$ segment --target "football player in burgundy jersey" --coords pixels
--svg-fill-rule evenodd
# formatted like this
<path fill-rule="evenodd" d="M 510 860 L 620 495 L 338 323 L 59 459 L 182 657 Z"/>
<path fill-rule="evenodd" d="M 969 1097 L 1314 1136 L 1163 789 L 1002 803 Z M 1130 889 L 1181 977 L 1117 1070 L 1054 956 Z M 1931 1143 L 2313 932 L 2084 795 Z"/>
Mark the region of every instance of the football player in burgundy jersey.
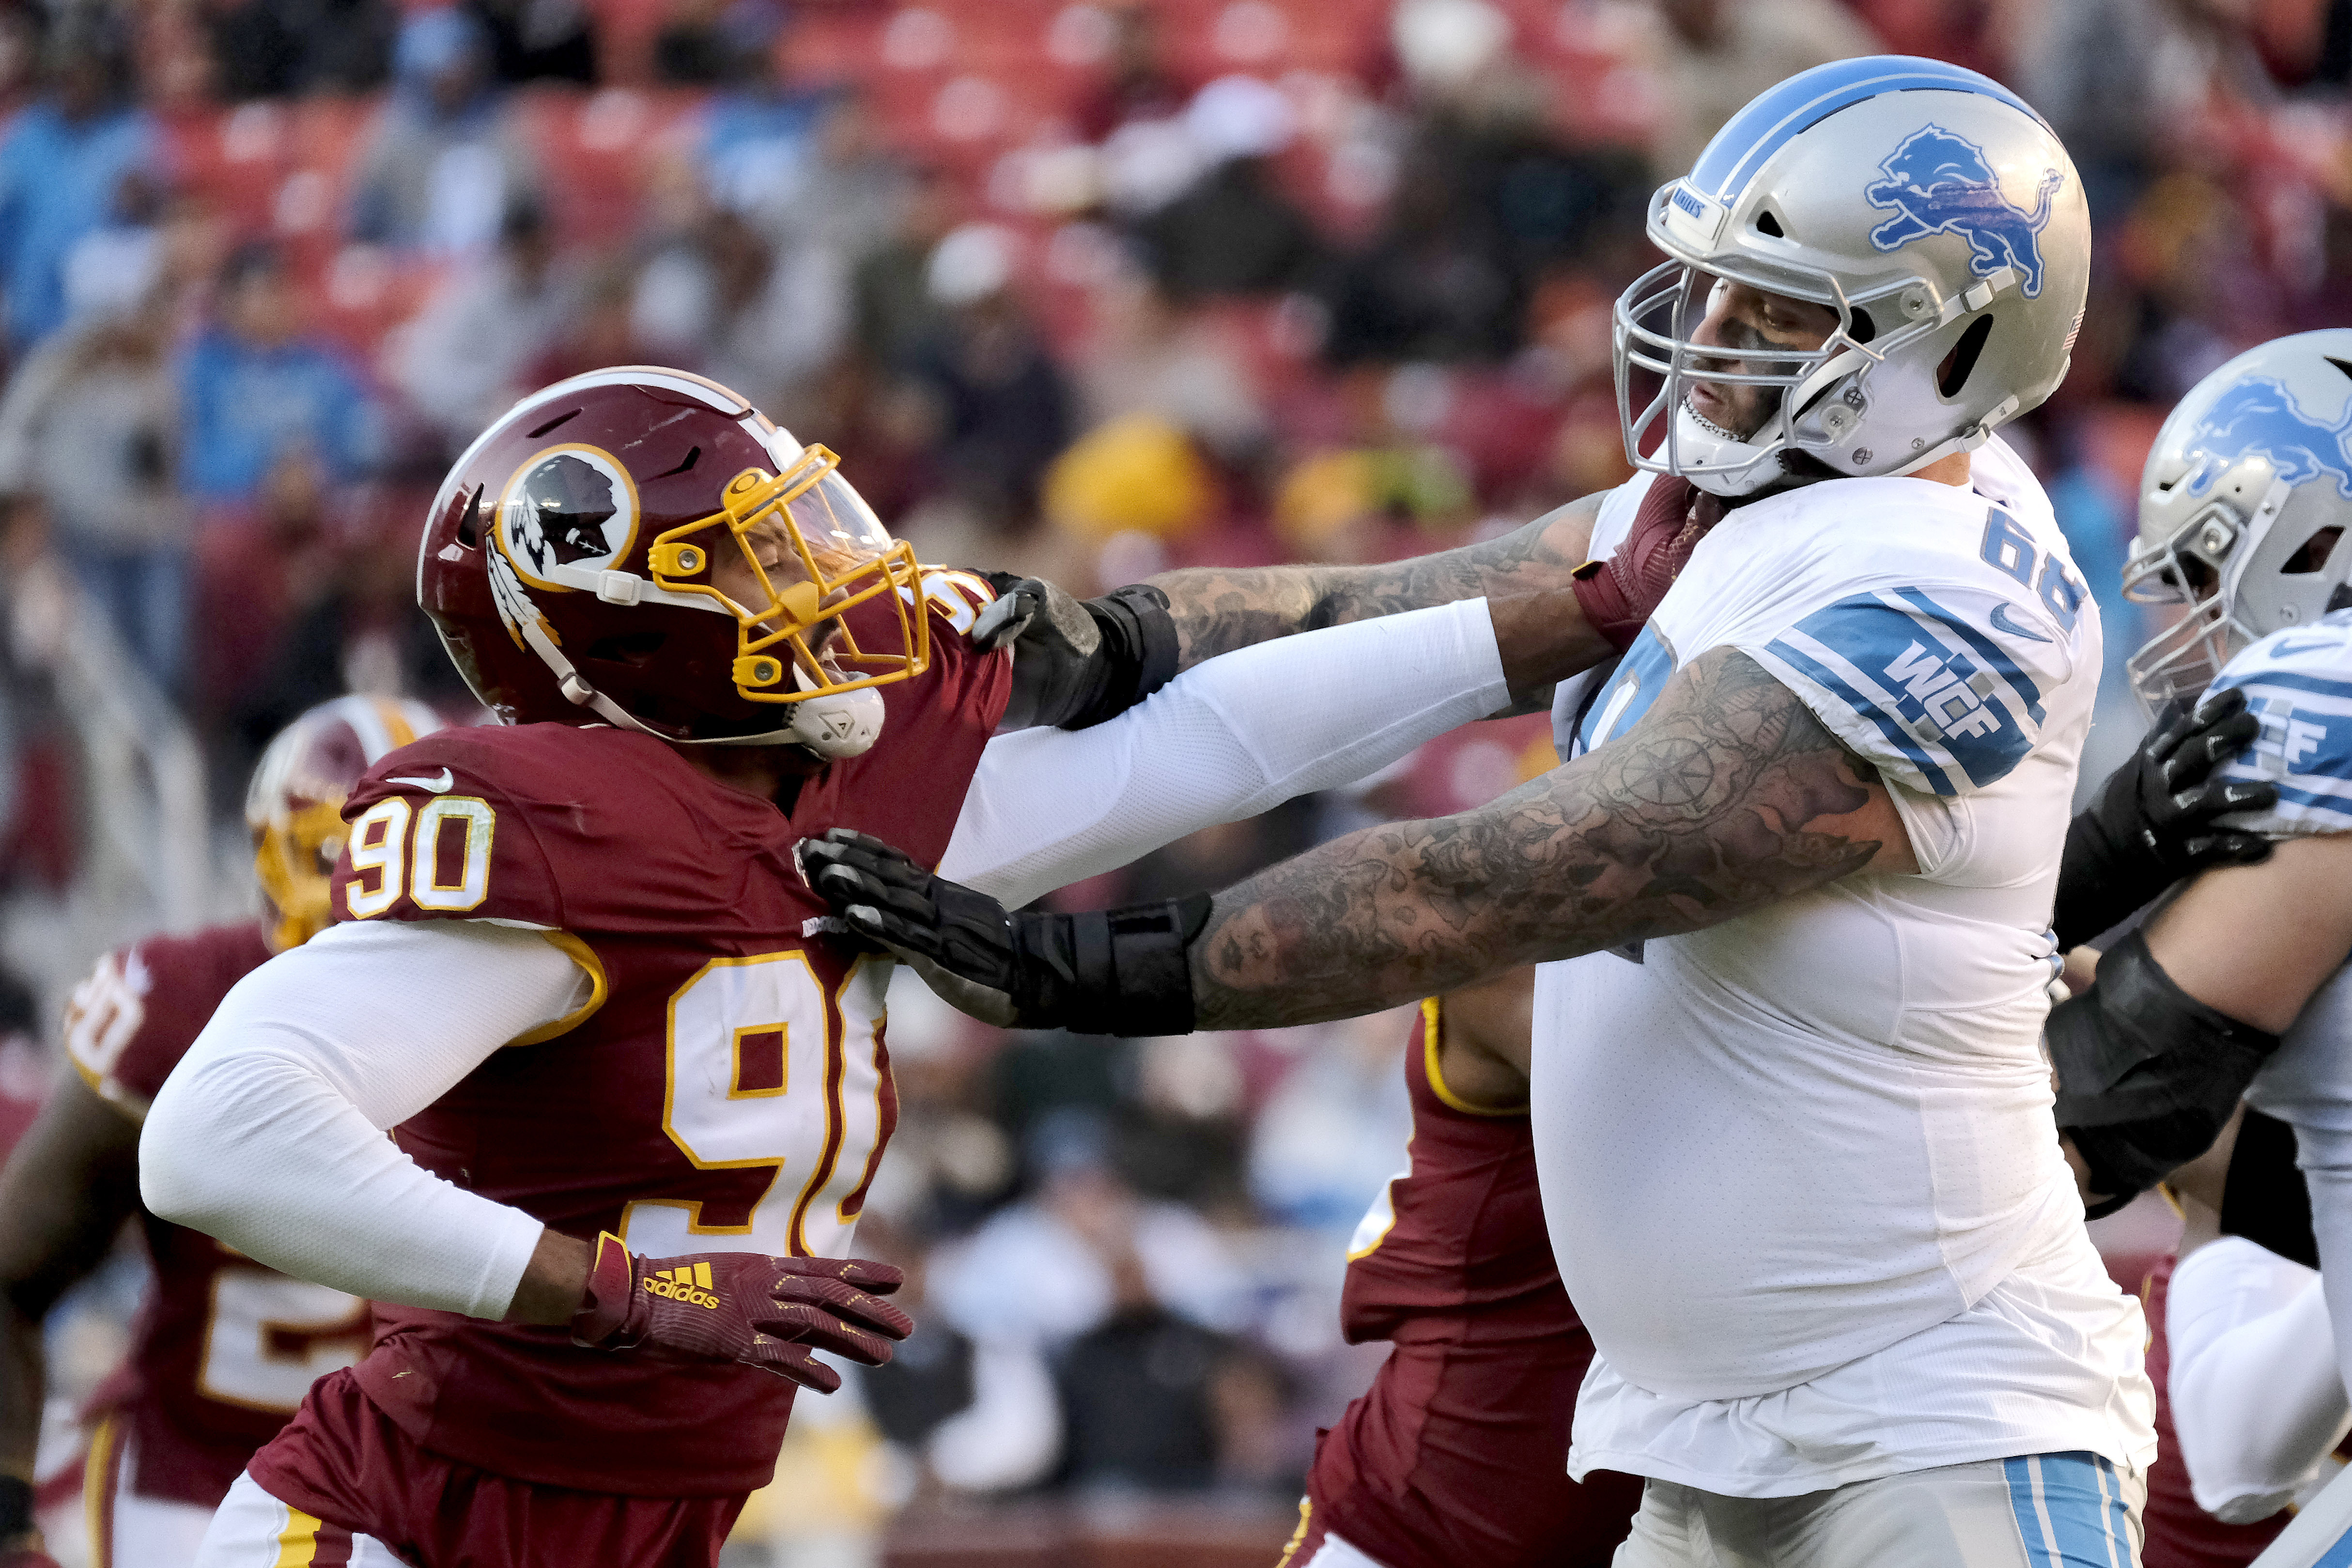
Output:
<path fill-rule="evenodd" d="M 1093 859 L 1349 778 L 1588 661 L 1596 647 L 1569 593 L 1486 598 L 1474 572 L 1454 605 L 1283 643 L 1278 660 L 1318 679 L 1258 685 L 1259 706 L 1315 699 L 1241 745 L 1228 708 L 1180 695 L 1194 672 L 1101 730 L 1102 746 L 1056 730 L 990 739 L 1010 705 L 1070 728 L 1130 703 L 1174 674 L 1173 628 L 1135 636 L 1139 607 L 1016 591 L 993 626 L 1018 642 L 1023 669 L 963 637 L 989 584 L 922 568 L 880 528 L 823 448 L 804 448 L 725 388 L 677 373 L 635 367 L 581 376 L 525 398 L 460 458 L 435 504 L 420 547 L 419 596 L 470 685 L 505 724 L 431 737 L 384 761 L 352 793 L 330 931 L 240 984 L 158 1097 L 142 1142 L 142 1188 L 152 1206 L 299 1275 L 372 1298 L 378 1338 L 358 1367 L 326 1377 L 229 1490 L 198 1565 L 709 1563 L 749 1491 L 769 1479 L 795 1386 L 835 1386 L 817 1349 L 877 1363 L 911 1325 L 885 1300 L 896 1271 L 842 1258 L 897 1111 L 882 1028 L 888 962 L 843 936 L 793 861 L 804 836 L 864 827 L 1012 888 L 1058 885 Z M 1150 771 L 1186 801 L 1154 817 L 1100 779 Z M 987 751 L 1031 763 L 986 801 L 964 799 Z M 1141 739 L 1165 719 L 1189 752 Z"/>
<path fill-rule="evenodd" d="M 421 703 L 346 696 L 308 711 L 271 742 L 254 774 L 246 805 L 268 915 L 177 936 L 154 936 L 107 955 L 71 996 L 64 1038 L 75 1076 L 63 1079 L 0 1174 L 0 1273 L 8 1309 L 0 1312 L 0 1563 L 39 1563 L 26 1492 L 43 1414 L 40 1321 L 59 1294 L 101 1263 L 126 1218 L 140 1217 L 154 1273 L 123 1363 L 93 1400 L 84 1481 L 92 1568 L 185 1568 L 217 1503 L 256 1448 L 280 1429 L 316 1375 L 356 1361 L 368 1338 L 367 1304 L 343 1292 L 289 1278 L 140 1207 L 136 1184 L 137 1131 L 152 1098 L 229 988 L 274 952 L 299 945 L 327 923 L 328 877 L 344 838 L 341 805 L 362 773 L 389 752 L 440 727 L 442 720 Z"/>
<path fill-rule="evenodd" d="M 1580 1485 L 1566 1471 L 1571 1411 L 1594 1348 L 1562 1287 L 1544 1225 L 1528 1115 L 1526 1073 L 1533 972 L 1521 970 L 1422 1005 L 1403 1066 L 1412 1118 L 1405 1170 L 1389 1183 L 1351 1240 L 1342 1300 L 1342 1331 L 1350 1343 L 1387 1339 L 1394 1347 L 1368 1390 L 1320 1439 L 1298 1528 L 1279 1568 L 1601 1568 L 1626 1535 L 1642 1490 L 1637 1478 L 1601 1470 Z"/>

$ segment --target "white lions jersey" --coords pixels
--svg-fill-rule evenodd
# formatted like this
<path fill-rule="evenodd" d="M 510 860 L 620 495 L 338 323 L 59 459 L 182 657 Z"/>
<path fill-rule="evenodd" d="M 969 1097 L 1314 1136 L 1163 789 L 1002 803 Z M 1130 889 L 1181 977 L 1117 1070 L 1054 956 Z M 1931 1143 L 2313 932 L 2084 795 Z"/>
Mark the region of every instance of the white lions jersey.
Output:
<path fill-rule="evenodd" d="M 2229 819 L 2275 838 L 2352 833 L 2352 609 L 2328 615 L 2311 626 L 2282 630 L 2253 643 L 2230 662 L 2210 690 L 2242 689 L 2263 728 L 2259 736 L 2226 770 L 2227 777 L 2272 782 L 2281 797 L 2275 808 Z M 2256 1108 L 2294 1126 L 2313 1202 L 2314 1222 L 2339 1363 L 2352 1369 L 2352 969 L 2345 969 L 2319 989 L 2284 1036 L 2279 1050 L 2256 1076 L 2245 1098 Z"/>
<path fill-rule="evenodd" d="M 1993 442 L 1975 455 L 1973 489 L 1902 478 L 1828 480 L 1738 507 L 1704 539 L 1640 637 L 1607 678 L 1564 700 L 1579 753 L 1627 737 L 1676 669 L 1715 648 L 1735 648 L 1780 679 L 1892 789 L 1922 873 L 1858 875 L 1710 929 L 1543 967 L 1537 986 L 1532 1115 L 1544 1196 L 1563 1279 L 1600 1350 L 1577 1409 L 1571 1471 L 1619 1468 L 1737 1496 L 1791 1495 L 1910 1469 L 2040 1452 L 2089 1449 L 2134 1468 L 2154 1453 L 2140 1310 L 2105 1278 L 2057 1143 L 2041 1037 L 2053 963 L 2049 921 L 2074 779 L 2102 664 L 2097 616 L 2038 484 L 2008 447 Z M 1613 546 L 1650 481 L 1641 477 L 1609 500 L 1595 535 Z"/>

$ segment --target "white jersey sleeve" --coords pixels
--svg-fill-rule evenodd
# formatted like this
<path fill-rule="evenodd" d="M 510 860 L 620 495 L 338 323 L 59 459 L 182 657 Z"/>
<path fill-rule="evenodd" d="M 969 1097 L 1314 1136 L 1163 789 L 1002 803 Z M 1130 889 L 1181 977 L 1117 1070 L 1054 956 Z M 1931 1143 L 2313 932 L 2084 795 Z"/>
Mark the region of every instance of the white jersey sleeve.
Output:
<path fill-rule="evenodd" d="M 1962 796 L 2000 783 L 2032 752 L 2052 722 L 2048 700 L 2098 648 L 2095 613 L 2052 521 L 2019 515 L 1969 489 L 1874 479 L 1826 486 L 1775 507 L 1738 510 L 1710 533 L 1577 730 L 1580 751 L 1625 733 L 1678 668 L 1716 647 L 1738 647 L 1790 687 L 1841 741 L 1895 781 L 1919 792 Z"/>
<path fill-rule="evenodd" d="M 1115 868 L 1194 830 L 1249 816 L 1297 795 L 1346 784 L 1398 761 L 1427 740 L 1506 707 L 1509 699 L 1487 602 L 1480 597 L 1280 638 L 1209 659 L 1110 721 L 1075 732 L 1043 726 L 996 736 L 986 747 L 939 871 L 1016 907 L 1062 885 Z"/>
<path fill-rule="evenodd" d="M 468 921 L 342 922 L 260 966 L 235 986 L 157 1096 L 143 1126 L 140 1152 L 142 1197 L 157 1215 L 210 1234 L 279 1271 L 363 1297 L 496 1320 L 508 1309 L 544 1227 L 527 1213 L 466 1190 L 423 1169 L 383 1133 L 432 1103 L 508 1043 L 587 1004 L 592 985 L 572 958 L 540 933 Z"/>
<path fill-rule="evenodd" d="M 2054 607 L 1991 561 L 1999 551 L 2033 558 L 2032 542 L 2000 508 L 1985 508 L 1983 552 L 1979 561 L 1954 560 L 1949 551 L 1884 547 L 1870 585 L 1848 592 L 1800 578 L 1725 631 L 1721 639 L 1750 656 L 1791 689 L 1831 731 L 1855 753 L 1911 788 L 1947 796 L 1971 794 L 2004 780 L 2037 744 L 2049 720 L 2044 697 L 2065 684 L 2074 666 L 2073 633 L 2079 625 L 2082 594 L 2068 567 L 2065 595 Z"/>
<path fill-rule="evenodd" d="M 2274 808 L 2229 818 L 2230 822 L 2278 838 L 2352 832 L 2352 609 L 2332 613 L 2310 627 L 2281 630 L 2254 643 L 2231 661 L 2208 693 L 2242 689 L 2262 729 L 2256 740 L 2224 770 L 2227 777 L 2273 783 L 2280 795 Z"/>

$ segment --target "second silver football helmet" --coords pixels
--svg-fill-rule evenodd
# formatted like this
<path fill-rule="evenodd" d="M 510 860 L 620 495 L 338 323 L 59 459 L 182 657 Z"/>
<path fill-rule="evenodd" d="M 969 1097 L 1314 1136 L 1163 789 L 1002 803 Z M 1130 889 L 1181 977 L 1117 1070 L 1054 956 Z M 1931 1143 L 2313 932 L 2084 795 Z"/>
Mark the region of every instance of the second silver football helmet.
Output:
<path fill-rule="evenodd" d="M 2200 694 L 2234 654 L 2252 640 L 2351 604 L 2352 551 L 2342 539 L 2352 520 L 2352 329 L 2331 329 L 2283 337 L 2241 354 L 2197 384 L 2165 421 L 2144 468 L 2139 504 L 2139 532 L 2123 581 L 2126 596 L 2140 602 L 2187 605 L 2180 619 L 2148 640 L 2128 661 L 2134 692 L 2149 710 Z"/>

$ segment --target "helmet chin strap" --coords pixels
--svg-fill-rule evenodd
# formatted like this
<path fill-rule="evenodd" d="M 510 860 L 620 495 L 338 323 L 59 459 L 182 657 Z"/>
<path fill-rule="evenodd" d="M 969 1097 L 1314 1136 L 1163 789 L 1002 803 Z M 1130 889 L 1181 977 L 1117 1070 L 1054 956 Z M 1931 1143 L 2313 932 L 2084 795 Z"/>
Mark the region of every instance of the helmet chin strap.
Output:
<path fill-rule="evenodd" d="M 1671 435 L 1676 473 L 1696 488 L 1722 498 L 1735 498 L 1752 494 L 1783 477 L 1779 449 L 1758 447 L 1702 418 L 1684 402 L 1675 410 L 1675 428 Z"/>
<path fill-rule="evenodd" d="M 524 641 L 557 678 L 562 693 L 568 701 L 588 708 L 614 727 L 646 734 L 675 745 L 799 745 L 824 762 L 856 756 L 870 749 L 881 732 L 885 709 L 879 691 L 870 688 L 809 698 L 792 705 L 790 722 L 783 728 L 751 735 L 719 737 L 675 737 L 653 730 L 585 680 L 535 617 L 518 626 Z M 794 667 L 795 678 L 804 691 L 814 685 L 805 672 Z"/>

